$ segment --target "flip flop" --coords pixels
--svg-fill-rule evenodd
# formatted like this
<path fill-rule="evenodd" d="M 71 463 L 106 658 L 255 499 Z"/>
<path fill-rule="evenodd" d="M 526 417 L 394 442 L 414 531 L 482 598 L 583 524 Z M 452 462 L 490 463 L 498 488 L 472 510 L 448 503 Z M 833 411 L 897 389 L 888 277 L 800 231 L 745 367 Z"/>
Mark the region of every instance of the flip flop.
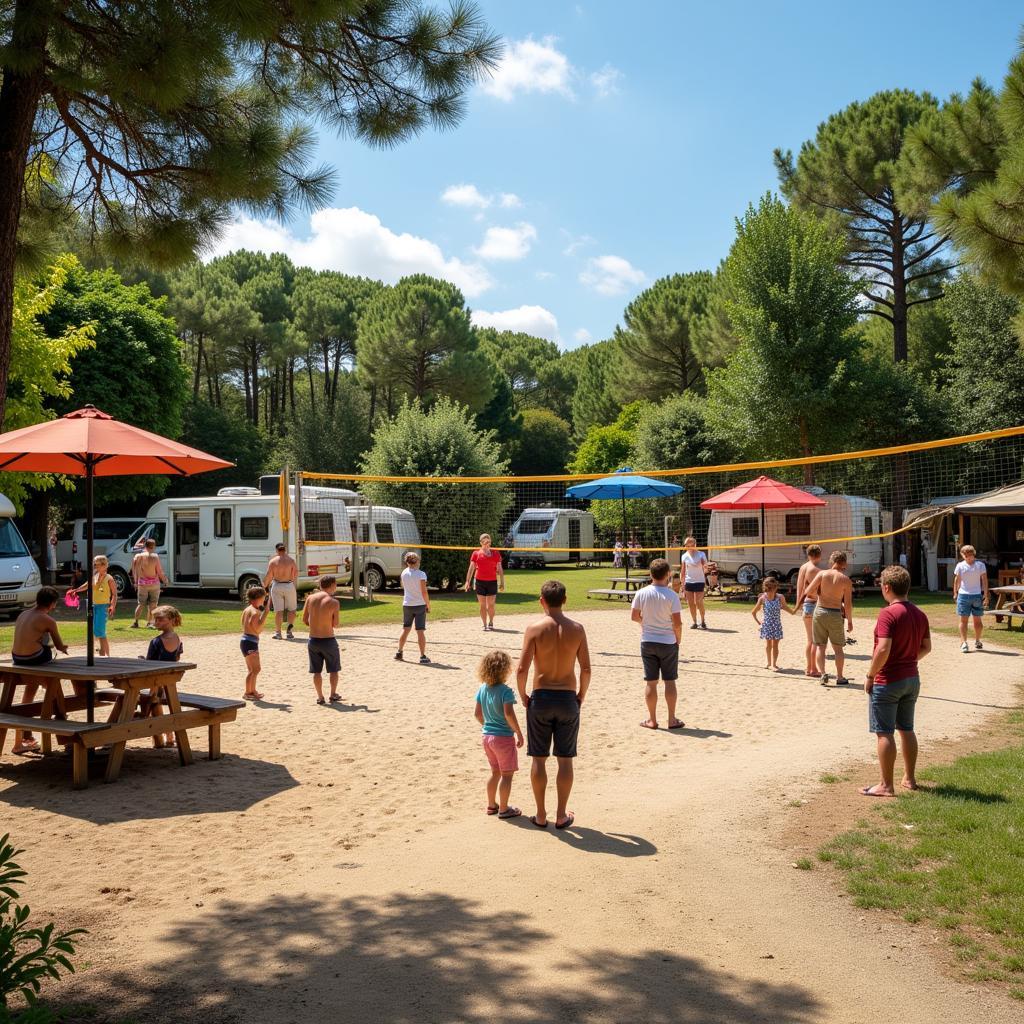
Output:
<path fill-rule="evenodd" d="M 485 808 L 487 815 L 494 815 L 498 813 L 498 805 L 489 805 Z"/>
<path fill-rule="evenodd" d="M 652 724 L 650 718 L 641 722 L 640 725 L 641 727 L 652 730 L 656 730 L 659 728 L 656 724 Z"/>
<path fill-rule="evenodd" d="M 674 724 L 669 724 L 667 729 L 673 730 L 685 728 L 685 724 L 682 720 L 676 719 Z"/>
<path fill-rule="evenodd" d="M 870 786 L 868 787 L 859 788 L 859 792 L 862 796 L 878 798 L 891 798 L 895 797 L 895 793 L 873 792 L 874 786 Z"/>
<path fill-rule="evenodd" d="M 503 811 L 499 811 L 497 816 L 501 819 L 511 819 L 520 816 L 522 812 L 519 808 L 514 807 L 510 807 Z"/>
<path fill-rule="evenodd" d="M 529 816 L 530 822 L 540 829 L 547 829 L 549 822 L 539 823 L 536 818 L 536 816 Z"/>
<path fill-rule="evenodd" d="M 329 697 L 330 702 L 341 702 L 343 698 L 340 694 L 333 694 Z"/>
<path fill-rule="evenodd" d="M 321 697 L 316 700 L 316 704 L 322 706 L 327 704 L 326 700 L 322 697 Z"/>
<path fill-rule="evenodd" d="M 565 821 L 560 824 L 556 822 L 555 828 L 559 830 L 568 828 L 573 825 L 575 819 L 573 812 L 567 812 L 567 817 Z"/>

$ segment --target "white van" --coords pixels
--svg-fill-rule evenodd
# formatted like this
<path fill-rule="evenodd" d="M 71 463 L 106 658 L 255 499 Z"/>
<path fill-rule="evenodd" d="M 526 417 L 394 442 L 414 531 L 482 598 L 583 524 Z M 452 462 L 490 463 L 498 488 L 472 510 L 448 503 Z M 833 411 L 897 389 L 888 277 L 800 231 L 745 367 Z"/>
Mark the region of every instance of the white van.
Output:
<path fill-rule="evenodd" d="M 884 549 L 881 537 L 828 543 L 830 537 L 846 537 L 883 532 L 885 528 L 882 509 L 878 502 L 864 497 L 826 494 L 816 487 L 808 491 L 825 501 L 827 506 L 784 509 L 766 509 L 765 514 L 766 544 L 792 541 L 780 547 L 769 547 L 764 550 L 765 571 L 782 579 L 794 578 L 805 559 L 805 545 L 823 539 L 823 558 L 826 562 L 832 549 L 846 550 L 848 558 L 847 574 L 879 573 L 883 565 Z M 712 511 L 708 531 L 708 557 L 717 563 L 721 571 L 747 583 L 760 579 L 762 562 L 761 535 L 761 514 L 759 510 Z"/>
<path fill-rule="evenodd" d="M 526 508 L 512 526 L 506 545 L 510 548 L 508 564 L 510 568 L 534 566 L 541 567 L 554 563 L 566 563 L 592 559 L 593 553 L 595 520 L 592 513 L 573 509 L 541 508 Z M 515 552 L 515 548 L 551 548 L 564 550 Z"/>
<path fill-rule="evenodd" d="M 110 572 L 117 584 L 119 594 L 131 593 L 131 562 L 145 540 L 153 538 L 172 588 L 227 588 L 244 594 L 250 585 L 261 584 L 276 544 L 284 539 L 278 497 L 262 496 L 256 488 L 226 488 L 213 497 L 163 499 L 151 507 L 145 521 L 119 550 L 108 553 Z M 313 589 L 320 574 L 335 574 L 342 583 L 349 577 L 351 565 L 351 532 L 345 503 L 335 493 L 319 494 L 314 487 L 303 491 L 301 535 L 313 545 L 297 544 L 297 526 L 294 515 L 289 537 L 291 552 L 299 564 L 298 589 Z"/>
<path fill-rule="evenodd" d="M 397 583 L 404 568 L 403 557 L 408 550 L 417 550 L 421 538 L 415 518 L 408 510 L 387 506 L 372 506 L 372 535 L 369 527 L 370 507 L 364 505 L 349 507 L 348 512 L 352 538 L 364 543 L 379 545 L 401 545 L 362 548 L 360 558 L 364 565 L 362 580 L 373 591 L 383 591 L 389 582 Z"/>
<path fill-rule="evenodd" d="M 93 525 L 94 555 L 104 555 L 122 546 L 143 522 L 143 516 L 125 517 L 95 518 Z M 84 564 L 86 552 L 86 519 L 75 519 L 64 523 L 58 536 L 56 556 L 58 569 L 70 569 L 73 563 Z"/>
<path fill-rule="evenodd" d="M 40 573 L 14 521 L 16 510 L 12 502 L 0 493 L 0 614 L 17 614 L 23 609 L 34 605 L 41 585 Z"/>

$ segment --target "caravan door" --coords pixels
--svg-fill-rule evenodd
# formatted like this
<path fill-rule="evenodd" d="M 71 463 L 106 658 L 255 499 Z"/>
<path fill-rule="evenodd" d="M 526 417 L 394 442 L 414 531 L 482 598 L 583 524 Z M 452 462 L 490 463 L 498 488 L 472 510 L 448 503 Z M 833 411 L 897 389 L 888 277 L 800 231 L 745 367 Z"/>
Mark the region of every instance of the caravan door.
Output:
<path fill-rule="evenodd" d="M 231 587 L 235 585 L 234 529 L 232 505 L 201 507 L 199 529 L 200 539 L 199 554 L 200 564 L 199 568 L 201 581 L 206 586 Z"/>

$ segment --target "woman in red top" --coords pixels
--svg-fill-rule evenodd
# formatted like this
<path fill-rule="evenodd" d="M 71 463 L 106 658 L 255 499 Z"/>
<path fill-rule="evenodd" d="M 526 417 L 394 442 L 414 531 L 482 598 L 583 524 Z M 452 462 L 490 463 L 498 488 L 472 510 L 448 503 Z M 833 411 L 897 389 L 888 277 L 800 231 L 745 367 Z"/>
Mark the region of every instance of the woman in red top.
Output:
<path fill-rule="evenodd" d="M 473 552 L 470 558 L 465 585 L 465 591 L 469 592 L 474 578 L 480 613 L 484 631 L 492 630 L 498 589 L 504 591 L 504 578 L 501 555 L 491 547 L 491 536 L 483 533 L 480 537 L 481 547 Z"/>

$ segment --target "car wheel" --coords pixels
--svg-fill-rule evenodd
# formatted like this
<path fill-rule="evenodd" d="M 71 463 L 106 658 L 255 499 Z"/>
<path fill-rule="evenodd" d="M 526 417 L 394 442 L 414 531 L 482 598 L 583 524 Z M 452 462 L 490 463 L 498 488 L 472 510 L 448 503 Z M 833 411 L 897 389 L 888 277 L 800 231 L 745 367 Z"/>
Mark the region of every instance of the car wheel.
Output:
<path fill-rule="evenodd" d="M 742 585 L 751 585 L 757 582 L 761 577 L 760 568 L 752 563 L 744 563 L 737 569 L 736 576 L 737 582 Z"/>
<path fill-rule="evenodd" d="M 371 564 L 366 567 L 363 576 L 363 582 L 369 589 L 378 592 L 382 592 L 386 586 L 386 577 L 384 572 L 377 564 Z"/>
<path fill-rule="evenodd" d="M 110 570 L 110 575 L 114 580 L 117 591 L 117 595 L 118 599 L 123 599 L 129 596 L 134 592 L 129 574 L 119 567 L 115 567 Z"/>
<path fill-rule="evenodd" d="M 238 591 L 240 600 L 243 607 L 248 605 L 247 592 L 249 588 L 255 586 L 259 587 L 262 586 L 262 580 L 254 574 L 244 574 L 238 581 Z"/>

